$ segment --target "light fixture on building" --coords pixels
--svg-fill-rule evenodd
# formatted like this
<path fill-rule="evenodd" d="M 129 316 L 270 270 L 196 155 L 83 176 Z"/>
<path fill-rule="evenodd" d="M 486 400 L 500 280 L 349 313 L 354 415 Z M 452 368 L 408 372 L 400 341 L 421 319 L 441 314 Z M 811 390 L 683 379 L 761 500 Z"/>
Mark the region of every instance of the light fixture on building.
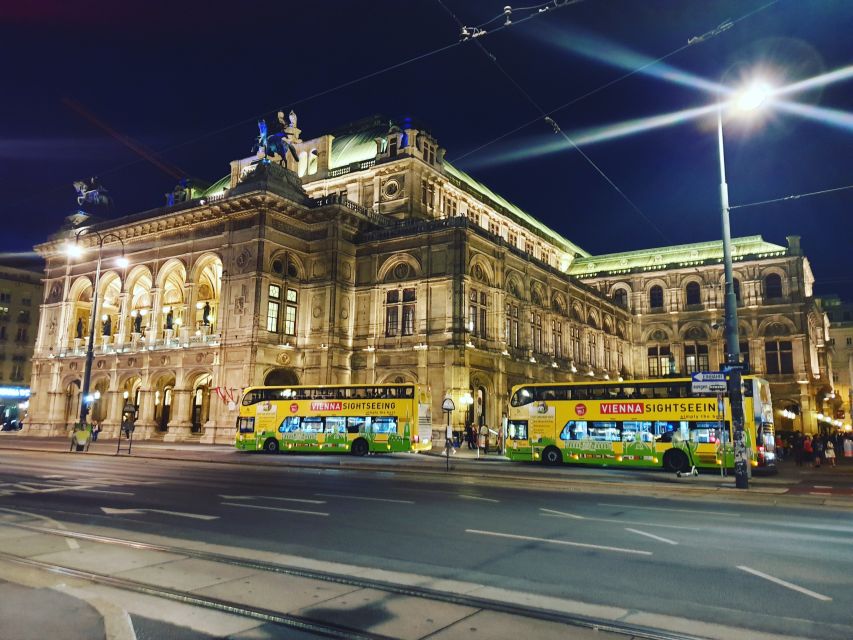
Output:
<path fill-rule="evenodd" d="M 125 400 L 129 398 L 129 391 L 125 390 L 123 393 L 123 397 Z"/>
<path fill-rule="evenodd" d="M 428 349 L 428 345 L 424 343 L 419 343 L 413 346 L 413 350 L 420 351 L 426 350 Z"/>
<path fill-rule="evenodd" d="M 371 345 L 366 347 L 362 350 L 369 352 L 373 352 L 375 351 L 375 347 Z"/>
<path fill-rule="evenodd" d="M 532 356 L 530 356 L 529 361 L 530 363 L 534 363 L 535 364 L 537 362 L 535 358 Z"/>
<path fill-rule="evenodd" d="M 558 368 L 559 365 L 558 365 L 556 361 L 552 361 L 551 366 L 554 368 Z"/>
<path fill-rule="evenodd" d="M 504 349 L 501 353 L 502 356 L 506 356 L 509 357 L 510 355 L 511 354 L 507 351 L 509 350 Z"/>
<path fill-rule="evenodd" d="M 200 310 L 203 309 L 204 305 L 204 303 L 200 301 L 197 301 L 195 306 L 197 307 L 195 308 Z"/>

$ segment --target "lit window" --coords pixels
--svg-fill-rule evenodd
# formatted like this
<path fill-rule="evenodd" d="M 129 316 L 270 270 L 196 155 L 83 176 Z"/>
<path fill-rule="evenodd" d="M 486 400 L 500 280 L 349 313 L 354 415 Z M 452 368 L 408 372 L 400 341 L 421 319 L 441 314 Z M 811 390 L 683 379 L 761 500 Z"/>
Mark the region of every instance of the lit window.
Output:
<path fill-rule="evenodd" d="M 519 321 L 519 308 L 517 304 L 511 303 L 506 303 L 506 339 L 509 346 L 516 348 L 520 348 Z"/>
<path fill-rule="evenodd" d="M 487 338 L 487 292 L 475 289 L 471 289 L 469 293 L 468 324 L 468 329 L 474 337 Z"/>
<path fill-rule="evenodd" d="M 278 285 L 270 284 L 269 287 L 269 294 L 268 309 L 266 327 L 267 331 L 274 332 L 278 332 L 278 324 L 280 309 L 280 303 L 281 289 Z"/>
<path fill-rule="evenodd" d="M 284 334 L 291 336 L 295 336 L 297 327 L 298 292 L 294 289 L 287 288 L 286 293 L 286 300 L 284 320 Z"/>

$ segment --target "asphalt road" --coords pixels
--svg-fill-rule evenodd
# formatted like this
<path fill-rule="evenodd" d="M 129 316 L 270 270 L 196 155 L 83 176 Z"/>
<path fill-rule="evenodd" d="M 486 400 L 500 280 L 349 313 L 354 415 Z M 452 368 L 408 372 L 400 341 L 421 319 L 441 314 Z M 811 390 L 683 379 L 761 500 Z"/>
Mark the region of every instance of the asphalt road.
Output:
<path fill-rule="evenodd" d="M 681 497 L 666 499 L 638 494 L 596 493 L 594 488 L 544 485 L 535 479 L 514 479 L 515 486 L 495 486 L 489 464 L 468 475 L 445 479 L 386 471 L 351 470 L 334 465 L 317 469 L 293 467 L 283 455 L 272 464 L 236 465 L 5 451 L 0 451 L 0 513 L 23 512 L 48 516 L 71 528 L 78 525 L 107 527 L 133 534 L 158 534 L 179 541 L 192 540 L 432 577 L 485 584 L 521 594 L 538 594 L 780 634 L 817 638 L 851 638 L 853 594 L 849 577 L 853 572 L 853 510 L 838 509 L 749 503 L 728 495 L 721 502 Z"/>

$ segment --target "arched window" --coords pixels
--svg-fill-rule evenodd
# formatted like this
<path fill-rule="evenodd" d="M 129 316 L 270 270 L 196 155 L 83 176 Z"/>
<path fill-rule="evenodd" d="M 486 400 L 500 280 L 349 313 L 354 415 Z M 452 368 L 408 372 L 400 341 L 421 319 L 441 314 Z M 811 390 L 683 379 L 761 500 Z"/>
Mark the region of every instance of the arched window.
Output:
<path fill-rule="evenodd" d="M 735 295 L 736 301 L 739 302 L 741 301 L 740 282 L 737 278 L 733 278 L 733 287 Z"/>
<path fill-rule="evenodd" d="M 699 283 L 694 281 L 687 284 L 685 288 L 685 296 L 686 306 L 701 305 L 701 289 Z"/>
<path fill-rule="evenodd" d="M 777 274 L 773 273 L 766 276 L 764 281 L 765 291 L 765 299 L 775 299 L 783 297 L 781 277 Z"/>
<path fill-rule="evenodd" d="M 662 309 L 664 306 L 664 298 L 662 286 L 656 285 L 650 289 L 649 296 L 649 304 L 651 309 Z"/>
<path fill-rule="evenodd" d="M 613 299 L 616 304 L 621 307 L 626 308 L 628 307 L 628 295 L 626 289 L 616 289 L 613 293 Z"/>

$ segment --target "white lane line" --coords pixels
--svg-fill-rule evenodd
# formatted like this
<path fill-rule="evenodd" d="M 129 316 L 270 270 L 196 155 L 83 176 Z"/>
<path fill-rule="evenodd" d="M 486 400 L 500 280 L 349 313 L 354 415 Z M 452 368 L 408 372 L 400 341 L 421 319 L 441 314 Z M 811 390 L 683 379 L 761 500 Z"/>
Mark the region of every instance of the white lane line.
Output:
<path fill-rule="evenodd" d="M 312 504 L 326 504 L 326 501 L 322 500 L 300 499 L 272 496 L 233 495 L 228 495 L 220 494 L 220 497 L 225 500 L 272 500 L 292 502 Z"/>
<path fill-rule="evenodd" d="M 670 529 L 694 531 L 701 531 L 701 527 L 695 527 L 646 522 L 638 522 L 610 519 L 574 516 L 570 514 L 550 513 L 541 513 L 540 516 L 547 517 L 557 517 L 564 518 L 568 517 L 586 520 L 592 522 L 598 522 L 613 523 L 621 525 L 629 524 L 637 526 L 666 528 Z"/>
<path fill-rule="evenodd" d="M 57 474 L 52 474 L 50 475 L 45 475 L 39 477 L 42 479 L 63 479 L 65 476 Z"/>
<path fill-rule="evenodd" d="M 3 507 L 0 507 L 0 511 L 4 511 L 21 515 L 23 515 L 42 520 L 59 530 L 67 530 L 65 526 L 60 522 L 51 518 L 37 514 Z M 74 538 L 63 538 L 70 549 L 79 549 L 80 547 L 79 543 Z"/>
<path fill-rule="evenodd" d="M 465 529 L 466 533 L 529 541 L 593 549 L 639 555 L 653 555 L 651 552 L 639 550 L 622 548 L 575 542 L 563 540 L 554 540 L 529 536 L 470 529 Z"/>
<path fill-rule="evenodd" d="M 486 498 L 464 494 L 458 494 L 458 497 L 468 499 L 474 500 L 485 501 L 495 503 L 499 503 L 499 500 Z"/>
<path fill-rule="evenodd" d="M 832 486 L 820 485 L 813 485 L 813 488 L 818 489 L 833 489 L 833 487 Z"/>
<path fill-rule="evenodd" d="M 636 509 L 660 511 L 671 512 L 678 512 L 711 515 L 733 517 L 740 517 L 740 514 L 729 512 L 724 512 L 710 511 L 686 509 L 642 506 L 621 504 L 605 503 L 598 503 L 598 506 L 612 507 L 630 509 Z"/>
<path fill-rule="evenodd" d="M 677 546 L 678 542 L 662 537 L 635 529 L 626 527 L 625 530 L 634 533 L 669 544 Z"/>
<path fill-rule="evenodd" d="M 833 495 L 831 491 L 823 491 L 819 492 L 815 491 L 812 491 L 808 493 L 811 495 L 827 496 L 831 496 Z"/>
<path fill-rule="evenodd" d="M 233 503 L 223 502 L 222 505 L 227 506 L 231 506 L 275 511 L 280 512 L 296 513 L 300 514 L 322 516 L 328 516 L 331 514 L 324 512 L 320 512 L 301 510 L 265 506 L 261 505 L 257 505 Z"/>
<path fill-rule="evenodd" d="M 564 517 L 582 520 L 585 519 L 583 516 L 581 516 L 565 512 L 543 508 L 540 508 L 540 511 L 542 511 L 549 515 L 559 516 Z"/>
<path fill-rule="evenodd" d="M 132 492 L 117 491 L 96 489 L 87 489 L 69 489 L 72 491 L 81 491 L 99 493 L 118 495 L 134 496 L 135 494 Z"/>
<path fill-rule="evenodd" d="M 354 500 L 372 501 L 393 503 L 406 504 L 415 504 L 414 501 L 407 500 L 389 499 L 368 497 L 344 495 L 340 494 L 318 493 L 314 494 L 321 497 L 327 497 L 340 498 Z"/>
<path fill-rule="evenodd" d="M 815 592 L 805 588 L 769 575 L 746 566 L 737 565 L 737 568 L 741 570 L 790 589 L 804 594 L 816 599 L 823 601 L 832 601 L 832 598 Z"/>

